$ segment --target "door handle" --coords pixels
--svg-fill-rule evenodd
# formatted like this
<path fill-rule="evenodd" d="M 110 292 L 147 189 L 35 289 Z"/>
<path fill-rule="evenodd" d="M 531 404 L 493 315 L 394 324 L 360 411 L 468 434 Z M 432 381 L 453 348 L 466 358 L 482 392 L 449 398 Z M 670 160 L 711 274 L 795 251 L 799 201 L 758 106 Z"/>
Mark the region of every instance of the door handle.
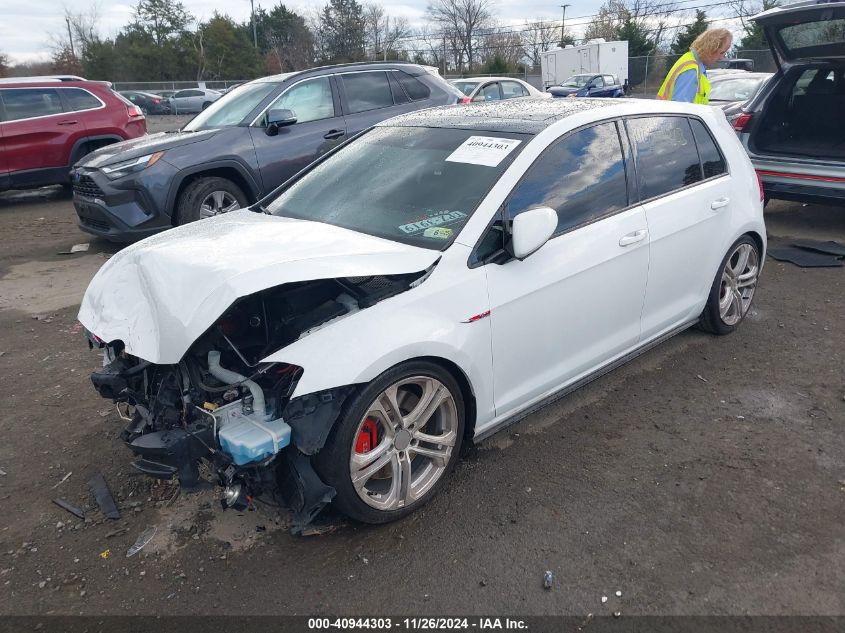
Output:
<path fill-rule="evenodd" d="M 329 140 L 340 138 L 341 136 L 345 135 L 345 130 L 340 130 L 334 129 L 324 134 L 323 138 Z"/>
<path fill-rule="evenodd" d="M 74 125 L 78 124 L 78 120 L 70 120 L 68 121 L 62 121 L 58 122 L 58 125 Z"/>
<path fill-rule="evenodd" d="M 716 210 L 722 208 L 726 206 L 730 203 L 730 198 L 726 197 L 723 197 L 715 200 L 711 203 L 711 209 Z"/>
<path fill-rule="evenodd" d="M 648 232 L 645 228 L 628 234 L 619 239 L 619 246 L 624 247 L 637 243 L 643 240 L 648 236 Z"/>

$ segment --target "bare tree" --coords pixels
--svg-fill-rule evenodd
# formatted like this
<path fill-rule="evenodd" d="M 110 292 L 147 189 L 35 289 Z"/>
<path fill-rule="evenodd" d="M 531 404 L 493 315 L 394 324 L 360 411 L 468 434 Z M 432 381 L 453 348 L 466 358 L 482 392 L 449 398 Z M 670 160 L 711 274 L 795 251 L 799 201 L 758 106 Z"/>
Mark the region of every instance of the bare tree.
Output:
<path fill-rule="evenodd" d="M 479 32 L 489 24 L 492 14 L 493 0 L 433 0 L 427 7 L 428 16 L 441 30 L 447 39 L 455 42 L 456 56 L 456 65 L 458 69 L 462 68 L 462 58 L 465 54 L 468 67 L 471 73 L 475 59 L 475 40 L 480 36 Z M 460 59 L 457 57 L 459 48 Z"/>
<path fill-rule="evenodd" d="M 370 4 L 364 4 L 365 37 L 368 53 L 375 59 L 391 50 L 395 50 L 396 44 L 402 39 L 410 35 L 411 31 L 407 18 L 401 17 L 393 17 L 386 13 L 382 5 Z"/>
<path fill-rule="evenodd" d="M 585 30 L 585 39 L 603 38 L 608 40 L 617 39 L 620 29 L 624 26 L 651 34 L 649 38 L 656 47 L 660 43 L 669 27 L 669 19 L 679 11 L 676 4 L 659 0 L 606 0 Z"/>
<path fill-rule="evenodd" d="M 522 41 L 526 56 L 531 60 L 532 66 L 536 69 L 540 67 L 542 52 L 549 50 L 557 44 L 559 40 L 559 27 L 554 22 L 538 19 L 531 22 L 526 21 L 522 33 Z"/>
<path fill-rule="evenodd" d="M 481 57 L 488 60 L 498 56 L 501 60 L 505 62 L 509 69 L 515 69 L 517 65 L 521 62 L 526 55 L 522 39 L 518 32 L 494 32 L 484 36 L 483 40 Z"/>

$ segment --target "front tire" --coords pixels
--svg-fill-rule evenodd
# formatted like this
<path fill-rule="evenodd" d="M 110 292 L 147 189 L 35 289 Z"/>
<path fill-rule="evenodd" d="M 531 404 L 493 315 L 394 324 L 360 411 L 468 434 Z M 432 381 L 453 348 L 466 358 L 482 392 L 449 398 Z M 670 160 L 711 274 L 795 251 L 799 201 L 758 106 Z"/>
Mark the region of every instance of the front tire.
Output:
<path fill-rule="evenodd" d="M 707 302 L 700 318 L 700 325 L 703 330 L 718 335 L 728 334 L 738 327 L 749 311 L 757 283 L 760 269 L 760 250 L 756 242 L 750 236 L 745 235 L 735 242 L 728 251 L 713 282 Z"/>
<path fill-rule="evenodd" d="M 336 489 L 335 507 L 352 518 L 365 523 L 379 524 L 397 520 L 427 503 L 439 490 L 458 459 L 465 427 L 463 395 L 454 377 L 439 365 L 428 361 L 410 361 L 388 370 L 367 385 L 352 398 L 314 463 L 323 480 Z"/>
<path fill-rule="evenodd" d="M 176 223 L 180 225 L 246 207 L 248 203 L 246 196 L 240 188 L 230 180 L 219 177 L 204 177 L 193 181 L 184 190 L 179 198 L 176 211 Z"/>

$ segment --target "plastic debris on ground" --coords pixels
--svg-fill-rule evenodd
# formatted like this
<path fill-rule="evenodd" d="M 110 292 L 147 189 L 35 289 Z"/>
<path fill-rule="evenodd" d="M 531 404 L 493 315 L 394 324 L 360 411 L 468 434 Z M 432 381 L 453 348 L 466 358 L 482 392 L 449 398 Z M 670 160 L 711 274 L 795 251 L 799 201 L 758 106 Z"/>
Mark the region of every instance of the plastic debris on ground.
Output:
<path fill-rule="evenodd" d="M 107 559 L 109 558 L 111 554 L 110 549 L 105 550 L 99 554 L 99 557 L 103 559 Z"/>
<path fill-rule="evenodd" d="M 95 498 L 98 505 L 106 518 L 113 519 L 120 519 L 120 514 L 113 497 L 110 492 L 102 474 L 98 473 L 87 482 L 88 487 Z"/>
<path fill-rule="evenodd" d="M 544 574 L 543 585 L 546 590 L 551 589 L 554 581 L 554 577 L 552 572 L 547 570 Z"/>
<path fill-rule="evenodd" d="M 155 535 L 157 528 L 154 526 L 146 529 L 140 534 L 133 545 L 127 550 L 126 557 L 130 557 L 136 554 L 144 548 L 152 539 Z"/>
<path fill-rule="evenodd" d="M 83 243 L 81 244 L 76 244 L 72 246 L 69 250 L 63 251 L 59 251 L 58 254 L 72 254 L 80 252 L 87 252 L 91 244 L 87 243 Z"/>
<path fill-rule="evenodd" d="M 85 514 L 83 510 L 79 507 L 75 506 L 63 499 L 59 498 L 57 499 L 53 499 L 53 503 L 81 519 L 85 519 Z"/>

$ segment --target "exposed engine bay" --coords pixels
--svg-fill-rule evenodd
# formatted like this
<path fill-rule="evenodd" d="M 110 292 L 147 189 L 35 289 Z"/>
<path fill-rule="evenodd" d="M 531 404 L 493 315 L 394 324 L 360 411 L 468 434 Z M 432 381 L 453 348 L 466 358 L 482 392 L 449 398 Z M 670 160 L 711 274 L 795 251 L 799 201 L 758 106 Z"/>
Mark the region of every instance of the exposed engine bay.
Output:
<path fill-rule="evenodd" d="M 100 396 L 114 401 L 127 423 L 121 437 L 138 458 L 132 466 L 151 476 L 166 479 L 178 478 L 183 489 L 197 486 L 208 471 L 224 491 L 221 501 L 224 508 L 245 509 L 254 497 L 264 497 L 289 506 L 294 512 L 294 531 L 308 524 L 333 497 L 335 490 L 323 483 L 311 465 L 311 457 L 321 449 L 341 411 L 344 399 L 356 388 L 351 385 L 290 399 L 304 368 L 284 363 L 266 363 L 261 360 L 332 321 L 364 309 L 421 283 L 428 271 L 407 274 L 318 280 L 286 284 L 238 299 L 190 348 L 177 364 L 154 364 L 126 353 L 121 341 L 106 342 L 86 331 L 90 345 L 103 349 L 105 365 L 90 377 Z"/>

